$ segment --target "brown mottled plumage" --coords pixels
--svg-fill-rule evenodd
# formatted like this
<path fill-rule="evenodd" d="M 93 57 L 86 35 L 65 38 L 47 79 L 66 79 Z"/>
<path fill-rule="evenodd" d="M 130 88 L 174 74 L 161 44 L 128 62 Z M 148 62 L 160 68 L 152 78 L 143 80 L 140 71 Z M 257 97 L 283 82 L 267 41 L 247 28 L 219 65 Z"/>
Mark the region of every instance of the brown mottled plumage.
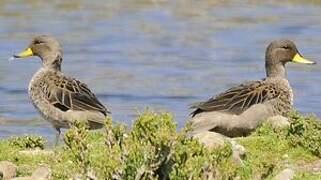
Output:
<path fill-rule="evenodd" d="M 205 102 L 198 103 L 190 106 L 197 109 L 192 113 L 193 118 L 197 114 L 206 111 L 224 111 L 233 114 L 239 115 L 253 105 L 263 103 L 275 99 L 281 99 L 282 105 L 285 108 L 276 108 L 276 113 L 284 115 L 291 110 L 292 100 L 292 93 L 289 86 L 287 82 L 280 79 L 272 79 L 268 78 L 261 81 L 253 81 L 245 83 L 235 87 L 231 88 L 225 92 L 220 94 L 214 98 L 214 97 Z"/>
<path fill-rule="evenodd" d="M 291 111 L 293 102 L 293 96 L 292 89 L 286 78 L 285 64 L 288 62 L 295 62 L 309 64 L 314 64 L 314 62 L 306 60 L 301 56 L 293 42 L 289 40 L 278 40 L 273 42 L 267 47 L 266 54 L 266 71 L 267 77 L 260 81 L 251 81 L 229 89 L 215 97 L 211 98 L 207 101 L 190 105 L 195 110 L 191 113 L 192 119 L 192 127 L 194 131 L 210 130 L 214 130 L 223 124 L 222 126 L 230 126 L 228 127 L 219 127 L 224 134 L 224 131 L 230 131 L 233 133 L 226 132 L 225 135 L 238 136 L 235 129 L 241 129 L 247 127 L 240 127 L 240 122 L 247 119 L 252 120 L 254 124 L 260 122 L 259 118 L 265 118 L 269 116 L 280 115 L 286 116 Z M 232 118 L 238 125 L 238 127 L 228 123 Z M 247 117 L 241 115 L 246 113 Z M 216 120 L 218 116 L 220 119 Z"/>

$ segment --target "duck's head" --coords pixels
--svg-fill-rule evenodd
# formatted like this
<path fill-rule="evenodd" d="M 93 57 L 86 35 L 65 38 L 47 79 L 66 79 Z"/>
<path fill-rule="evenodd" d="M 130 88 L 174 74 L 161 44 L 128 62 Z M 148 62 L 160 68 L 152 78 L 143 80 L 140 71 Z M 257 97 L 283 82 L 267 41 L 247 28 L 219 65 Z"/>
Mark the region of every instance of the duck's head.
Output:
<path fill-rule="evenodd" d="M 286 63 L 291 62 L 307 64 L 315 64 L 315 62 L 306 59 L 301 55 L 297 49 L 295 44 L 290 40 L 284 39 L 279 39 L 281 40 L 276 40 L 270 43 L 266 51 L 266 60 L 265 65 L 266 63 L 267 76 L 279 76 L 277 75 L 285 76 L 285 71 L 284 67 Z"/>
<path fill-rule="evenodd" d="M 14 58 L 24 58 L 32 56 L 37 56 L 42 60 L 43 64 L 43 66 L 48 67 L 54 67 L 59 66 L 59 70 L 60 69 L 60 65 L 62 61 L 62 57 L 63 53 L 62 48 L 58 41 L 54 38 L 50 36 L 46 35 L 39 35 L 41 36 L 36 36 L 31 42 L 25 50 L 17 54 L 13 55 Z"/>

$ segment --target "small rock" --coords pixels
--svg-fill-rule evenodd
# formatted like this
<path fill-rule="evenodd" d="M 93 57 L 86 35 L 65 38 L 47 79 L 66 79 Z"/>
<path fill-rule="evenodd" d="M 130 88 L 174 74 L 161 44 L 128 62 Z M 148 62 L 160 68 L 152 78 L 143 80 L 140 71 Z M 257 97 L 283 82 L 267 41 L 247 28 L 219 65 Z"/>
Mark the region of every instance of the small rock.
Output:
<path fill-rule="evenodd" d="M 293 179 L 294 175 L 295 174 L 293 170 L 289 168 L 286 168 L 277 175 L 276 174 L 275 180 L 289 180 Z"/>
<path fill-rule="evenodd" d="M 34 179 L 41 180 L 45 180 L 50 179 L 51 175 L 51 169 L 45 166 L 40 166 L 42 167 L 37 168 L 32 174 L 31 178 Z"/>
<path fill-rule="evenodd" d="M 214 148 L 223 147 L 225 144 L 225 140 L 226 140 L 224 136 L 220 134 L 214 132 L 204 131 L 202 132 L 200 132 L 194 135 L 193 138 L 197 139 L 199 142 L 203 143 L 206 147 L 210 148 Z"/>
<path fill-rule="evenodd" d="M 245 148 L 241 145 L 240 145 L 235 141 L 232 139 L 222 135 L 218 133 L 207 131 L 202 131 L 204 132 L 200 132 L 194 135 L 193 138 L 197 139 L 198 141 L 202 143 L 208 148 L 217 148 L 222 147 L 224 146 L 226 141 L 230 142 L 231 144 L 233 153 L 232 156 L 235 162 L 241 164 L 246 152 Z"/>
<path fill-rule="evenodd" d="M 283 116 L 279 115 L 275 116 L 273 116 L 268 118 L 267 121 L 267 122 L 271 124 L 271 126 L 275 129 L 282 129 L 286 127 L 289 127 L 290 125 L 289 119 Z"/>
<path fill-rule="evenodd" d="M 8 180 L 15 177 L 16 175 L 17 168 L 16 165 L 8 161 L 4 161 L 0 162 L 0 174 L 2 174 L 2 179 L 4 180 Z"/>
<path fill-rule="evenodd" d="M 232 148 L 233 154 L 232 155 L 235 162 L 239 164 L 242 164 L 242 159 L 244 159 L 246 153 L 246 149 L 241 145 L 236 142 L 237 141 L 231 140 L 230 139 L 231 146 L 232 144 Z"/>

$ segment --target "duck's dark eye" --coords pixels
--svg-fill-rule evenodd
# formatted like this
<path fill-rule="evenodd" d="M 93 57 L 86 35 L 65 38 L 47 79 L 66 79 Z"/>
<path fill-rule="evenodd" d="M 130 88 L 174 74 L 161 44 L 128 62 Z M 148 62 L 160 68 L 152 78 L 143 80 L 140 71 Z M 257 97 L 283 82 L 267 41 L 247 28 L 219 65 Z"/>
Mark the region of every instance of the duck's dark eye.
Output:
<path fill-rule="evenodd" d="M 281 48 L 288 50 L 286 49 L 290 49 L 290 47 L 288 46 L 284 46 Z"/>
<path fill-rule="evenodd" d="M 35 40 L 34 43 L 35 44 L 39 44 L 43 43 L 43 42 L 39 40 Z"/>

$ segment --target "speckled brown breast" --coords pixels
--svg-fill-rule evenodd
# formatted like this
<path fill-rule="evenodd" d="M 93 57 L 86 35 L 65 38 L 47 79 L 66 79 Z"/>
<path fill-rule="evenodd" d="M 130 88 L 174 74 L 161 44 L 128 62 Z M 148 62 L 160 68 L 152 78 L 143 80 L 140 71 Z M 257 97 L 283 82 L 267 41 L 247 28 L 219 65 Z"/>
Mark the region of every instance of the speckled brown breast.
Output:
<path fill-rule="evenodd" d="M 276 92 L 278 93 L 276 98 L 266 103 L 271 103 L 273 106 L 274 114 L 276 115 L 280 115 L 287 116 L 289 112 L 291 112 L 293 108 L 293 94 L 292 89 L 287 79 L 281 78 L 268 78 L 265 80 L 267 84 L 269 84 L 275 88 L 276 88 Z"/>
<path fill-rule="evenodd" d="M 50 102 L 46 100 L 45 95 L 42 91 L 42 86 L 44 86 L 44 78 L 46 78 L 47 70 L 42 68 L 36 72 L 31 80 L 29 84 L 28 93 L 32 103 L 45 120 L 49 121 L 55 128 L 59 128 L 63 127 L 64 128 L 68 128 L 69 126 L 68 122 L 63 116 L 63 112 L 56 108 L 51 108 L 51 106 Z"/>

